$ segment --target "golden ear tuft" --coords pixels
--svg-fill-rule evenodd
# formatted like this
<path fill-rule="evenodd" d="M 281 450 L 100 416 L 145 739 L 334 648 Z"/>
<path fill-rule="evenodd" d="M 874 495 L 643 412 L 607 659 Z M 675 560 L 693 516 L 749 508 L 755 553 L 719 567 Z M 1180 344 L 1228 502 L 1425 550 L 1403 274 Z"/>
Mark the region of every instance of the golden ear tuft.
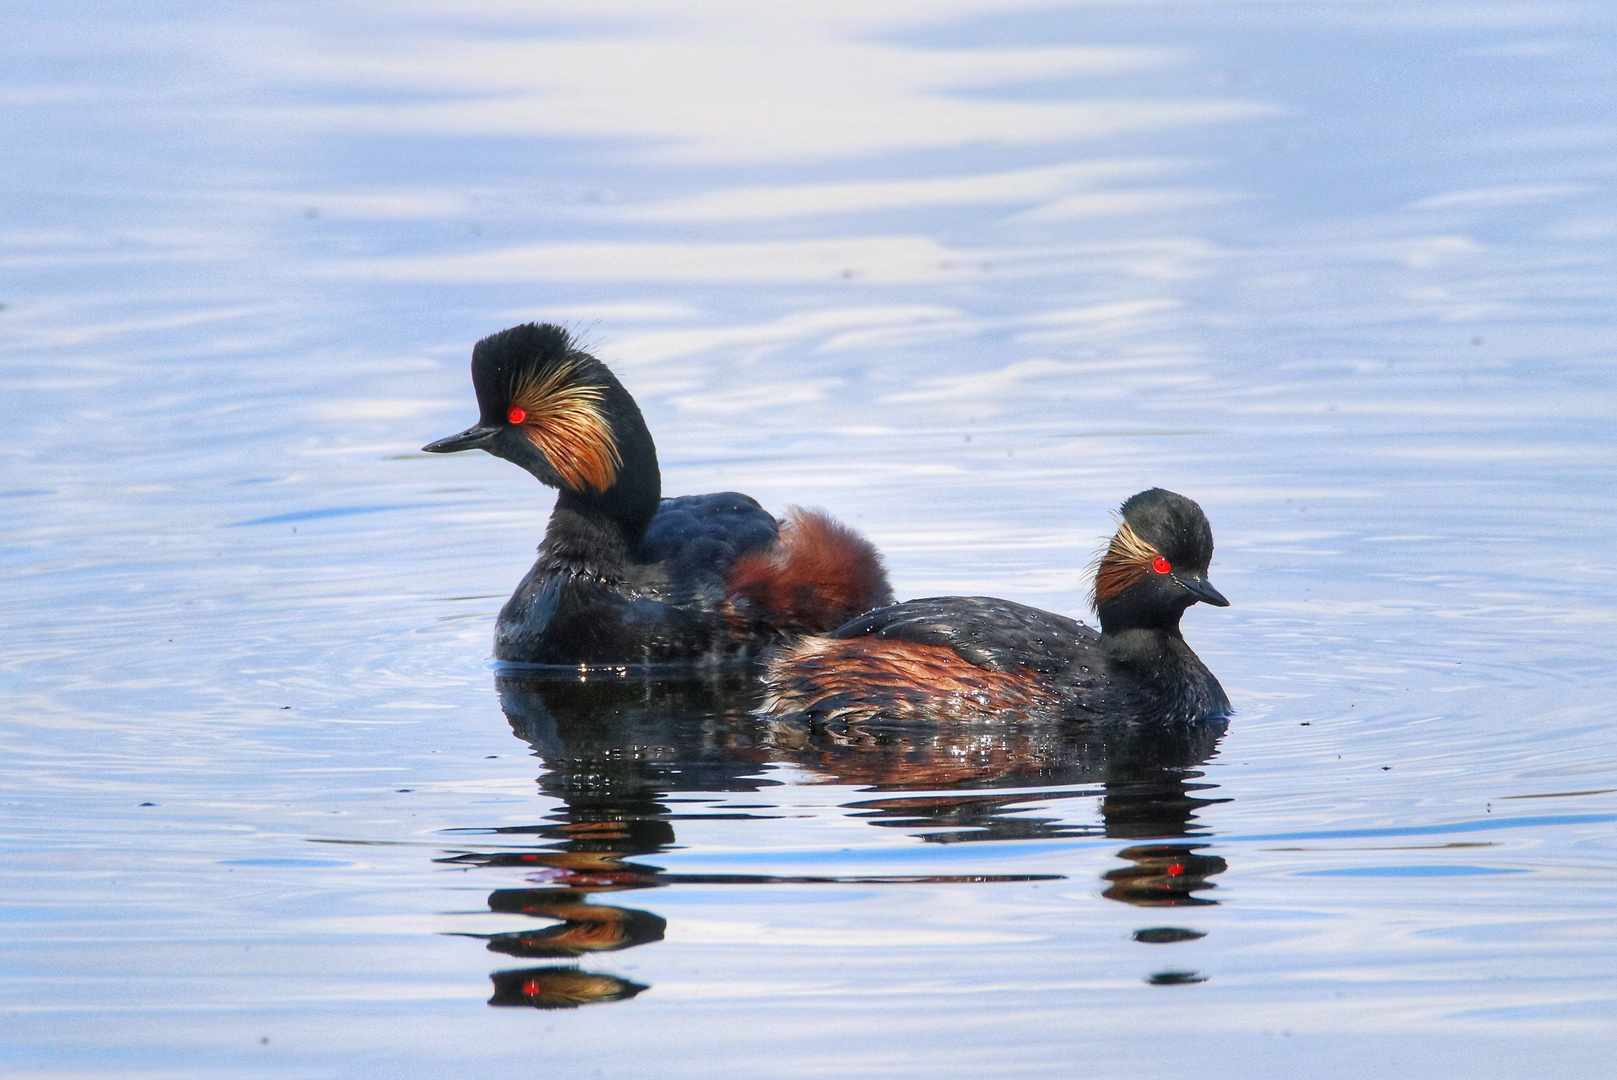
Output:
<path fill-rule="evenodd" d="M 519 409 L 523 415 L 520 425 L 528 439 L 542 452 L 563 480 L 572 488 L 602 492 L 613 485 L 622 462 L 613 429 L 603 410 L 604 388 L 577 381 L 575 364 L 565 360 L 544 372 L 526 375 L 519 380 L 511 396 L 513 416 Z"/>
<path fill-rule="evenodd" d="M 1160 554 L 1139 536 L 1125 519 L 1109 543 L 1093 564 L 1095 579 L 1091 594 L 1091 604 L 1098 610 L 1099 606 L 1125 591 L 1151 572 L 1152 563 Z"/>

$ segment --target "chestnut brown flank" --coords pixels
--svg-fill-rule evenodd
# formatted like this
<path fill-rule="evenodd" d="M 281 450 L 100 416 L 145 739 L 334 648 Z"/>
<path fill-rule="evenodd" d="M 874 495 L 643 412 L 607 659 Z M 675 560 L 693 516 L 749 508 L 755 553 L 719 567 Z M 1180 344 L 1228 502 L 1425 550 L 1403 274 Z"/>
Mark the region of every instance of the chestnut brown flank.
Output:
<path fill-rule="evenodd" d="M 576 489 L 591 488 L 600 493 L 613 485 L 623 462 L 609 421 L 602 411 L 603 390 L 598 386 L 576 383 L 574 364 L 564 361 L 543 374 L 526 376 L 516 385 L 510 404 L 526 413 L 521 425 L 525 434 L 545 456 L 566 483 Z"/>
<path fill-rule="evenodd" d="M 866 539 L 822 513 L 791 506 L 776 543 L 738 558 L 730 573 L 726 590 L 741 617 L 768 622 L 774 628 L 796 634 L 826 632 L 869 610 L 893 601 L 879 553 Z"/>
<path fill-rule="evenodd" d="M 761 711 L 768 713 L 807 712 L 827 718 L 864 719 L 875 717 L 941 719 L 986 719 L 1059 704 L 1058 694 L 1031 672 L 1005 673 L 977 667 L 946 646 L 862 637 L 850 639 L 809 638 L 784 651 L 771 662 L 765 682 L 772 690 Z"/>

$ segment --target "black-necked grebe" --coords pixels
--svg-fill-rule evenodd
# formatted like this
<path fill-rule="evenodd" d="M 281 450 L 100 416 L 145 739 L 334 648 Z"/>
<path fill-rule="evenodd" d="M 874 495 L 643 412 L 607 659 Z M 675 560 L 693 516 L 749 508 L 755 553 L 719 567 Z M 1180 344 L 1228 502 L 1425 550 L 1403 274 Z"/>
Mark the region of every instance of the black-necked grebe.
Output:
<path fill-rule="evenodd" d="M 1199 601 L 1222 607 L 1229 603 L 1206 579 L 1214 544 L 1209 522 L 1195 501 L 1162 489 L 1149 489 L 1124 502 L 1118 531 L 1097 561 L 1093 601 L 1101 626 L 1100 633 L 1072 619 L 1004 600 L 984 597 L 946 597 L 914 600 L 874 610 L 824 636 L 806 637 L 771 659 L 766 678 L 766 713 L 828 719 L 985 720 L 1063 716 L 1080 719 L 1161 722 L 1208 720 L 1229 715 L 1229 700 L 1217 680 L 1185 642 L 1178 627 L 1184 610 Z"/>
<path fill-rule="evenodd" d="M 481 417 L 475 427 L 423 447 L 437 454 L 478 448 L 516 463 L 559 492 L 536 562 L 497 617 L 494 655 L 499 661 L 551 665 L 707 664 L 753 656 L 796 635 L 824 632 L 893 599 L 880 558 L 868 541 L 821 513 L 794 509 L 779 523 L 750 497 L 732 492 L 662 499 L 656 450 L 636 403 L 606 366 L 578 346 L 564 328 L 528 323 L 485 338 L 473 348 L 472 377 Z"/>

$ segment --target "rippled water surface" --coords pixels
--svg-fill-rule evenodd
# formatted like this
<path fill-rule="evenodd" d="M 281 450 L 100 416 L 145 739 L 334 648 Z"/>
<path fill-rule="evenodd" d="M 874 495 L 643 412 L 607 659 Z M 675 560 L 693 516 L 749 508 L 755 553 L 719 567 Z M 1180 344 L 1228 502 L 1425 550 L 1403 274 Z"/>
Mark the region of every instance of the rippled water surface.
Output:
<path fill-rule="evenodd" d="M 1602 1076 L 1617 1048 L 1617 833 L 1614 290 L 1617 244 L 1614 14 L 1602 3 L 1164 2 L 430 3 L 46 5 L 25 0 L 9 12 L 0 81 L 0 572 L 3 897 L 0 1063 L 15 1076 L 793 1076 Z M 530 563 L 552 493 L 493 457 L 417 452 L 475 417 L 465 363 L 478 336 L 540 317 L 575 325 L 638 397 L 658 440 L 668 494 L 738 488 L 771 506 L 825 505 L 880 544 L 901 597 L 976 591 L 1082 615 L 1088 560 L 1124 496 L 1160 484 L 1199 499 L 1219 540 L 1212 577 L 1235 606 L 1190 611 L 1184 628 L 1239 710 L 1222 737 L 1114 740 L 1071 729 L 892 730 L 860 740 L 758 722 L 745 682 L 589 686 L 498 677 L 487 662 L 494 611 Z"/>

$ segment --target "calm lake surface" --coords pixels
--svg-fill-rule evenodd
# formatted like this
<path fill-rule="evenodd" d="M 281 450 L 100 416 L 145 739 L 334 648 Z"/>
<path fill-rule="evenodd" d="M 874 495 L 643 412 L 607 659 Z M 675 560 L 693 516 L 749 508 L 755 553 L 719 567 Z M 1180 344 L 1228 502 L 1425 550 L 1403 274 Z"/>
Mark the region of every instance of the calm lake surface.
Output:
<path fill-rule="evenodd" d="M 1597 2 L 734 3 L 20 4 L 10 8 L 0 79 L 0 704 L 0 1070 L 19 1077 L 478 1076 L 504 1072 L 613 1077 L 1500 1077 L 1605 1075 L 1617 1050 L 1617 378 L 1617 12 Z M 1185 632 L 1237 706 L 1223 738 L 1104 741 L 1076 729 L 913 729 L 846 741 L 756 721 L 744 682 L 596 687 L 501 677 L 488 663 L 493 614 L 530 564 L 553 494 L 504 461 L 417 452 L 476 417 L 466 366 L 476 338 L 533 318 L 573 324 L 636 395 L 658 440 L 666 494 L 741 489 L 770 507 L 824 505 L 881 546 L 900 597 L 979 592 L 1085 616 L 1086 566 L 1125 496 L 1157 484 L 1199 499 L 1218 538 L 1212 577 L 1234 606 L 1188 612 Z"/>

